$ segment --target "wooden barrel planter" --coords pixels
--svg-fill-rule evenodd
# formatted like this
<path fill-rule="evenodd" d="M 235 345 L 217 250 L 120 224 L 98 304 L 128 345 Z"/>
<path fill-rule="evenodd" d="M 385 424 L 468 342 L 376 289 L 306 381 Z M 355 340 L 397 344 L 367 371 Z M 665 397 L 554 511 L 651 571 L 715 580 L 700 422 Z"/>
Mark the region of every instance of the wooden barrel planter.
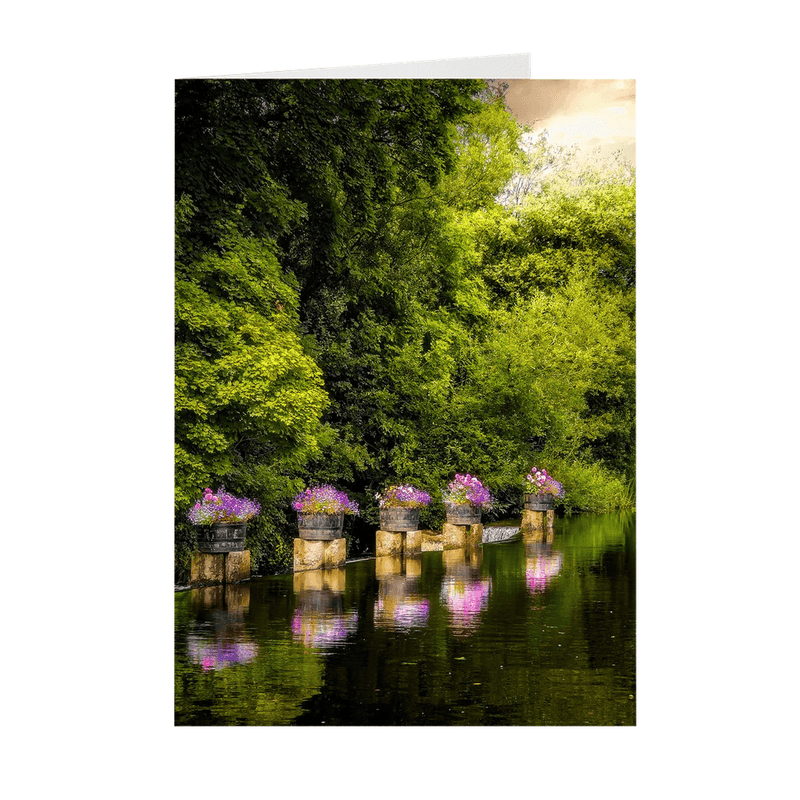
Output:
<path fill-rule="evenodd" d="M 526 510 L 537 511 L 544 511 L 553 510 L 555 507 L 555 498 L 551 495 L 540 495 L 525 493 L 524 506 Z"/>
<path fill-rule="evenodd" d="M 197 542 L 198 551 L 205 553 L 216 553 L 239 552 L 244 550 L 247 522 L 239 523 L 215 523 L 209 526 L 198 527 Z"/>
<path fill-rule="evenodd" d="M 344 514 L 326 514 L 322 513 L 310 514 L 298 513 L 298 527 L 300 539 L 309 540 L 330 540 L 342 538 L 343 522 Z"/>
<path fill-rule="evenodd" d="M 420 512 L 420 508 L 388 508 L 386 509 L 380 509 L 380 529 L 385 531 L 394 532 L 401 532 L 414 531 L 418 530 L 419 524 Z"/>
<path fill-rule="evenodd" d="M 479 524 L 481 520 L 481 509 L 469 504 L 458 504 L 445 502 L 446 516 L 446 520 L 449 524 L 463 526 Z"/>

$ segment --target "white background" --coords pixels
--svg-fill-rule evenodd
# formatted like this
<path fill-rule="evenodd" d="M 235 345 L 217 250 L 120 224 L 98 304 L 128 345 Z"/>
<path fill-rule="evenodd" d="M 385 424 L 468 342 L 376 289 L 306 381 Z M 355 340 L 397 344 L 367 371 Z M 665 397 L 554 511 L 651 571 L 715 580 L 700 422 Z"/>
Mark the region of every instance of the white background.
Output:
<path fill-rule="evenodd" d="M 500 5 L 416 2 L 393 4 L 142 3 L 126 6 L 81 2 L 7 8 L 3 35 L 4 91 L 4 486 L 7 504 L 5 681 L 11 796 L 156 797 L 240 795 L 427 797 L 437 792 L 486 797 L 502 792 L 563 797 L 783 797 L 789 784 L 790 730 L 796 712 L 795 607 L 797 452 L 796 171 L 789 111 L 789 27 L 777 3 L 761 4 L 757 21 L 719 5 L 572 4 L 560 11 L 514 2 Z M 638 726 L 630 729 L 175 729 L 172 723 L 172 109 L 175 77 L 489 55 L 531 52 L 532 77 L 637 79 L 638 269 Z"/>

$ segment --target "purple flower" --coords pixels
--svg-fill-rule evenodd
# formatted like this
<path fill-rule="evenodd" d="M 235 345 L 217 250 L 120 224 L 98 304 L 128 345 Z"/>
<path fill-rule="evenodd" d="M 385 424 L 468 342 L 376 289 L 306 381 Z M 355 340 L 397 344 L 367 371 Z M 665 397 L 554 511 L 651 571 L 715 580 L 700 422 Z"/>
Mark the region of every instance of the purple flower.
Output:
<path fill-rule="evenodd" d="M 535 467 L 532 467 L 525 479 L 525 491 L 530 494 L 534 494 L 539 496 L 550 495 L 556 498 L 563 498 L 565 494 L 563 485 L 544 470 L 539 470 Z"/>
<path fill-rule="evenodd" d="M 328 484 L 324 484 L 310 487 L 296 495 L 292 503 L 292 508 L 296 511 L 308 514 L 315 513 L 323 513 L 336 514 L 341 513 L 358 515 L 359 511 L 358 503 L 350 500 L 345 493 Z"/>
<path fill-rule="evenodd" d="M 259 514 L 261 509 L 260 504 L 247 498 L 238 498 L 226 492 L 225 487 L 220 487 L 214 496 L 208 489 L 201 502 L 197 502 L 188 514 L 189 521 L 196 525 L 208 525 L 216 523 L 227 523 L 246 522 Z"/>
<path fill-rule="evenodd" d="M 494 499 L 487 488 L 483 486 L 479 479 L 468 474 L 466 475 L 456 474 L 454 480 L 448 485 L 448 489 L 442 493 L 445 502 L 460 504 L 469 504 L 487 510 L 492 506 Z"/>
<path fill-rule="evenodd" d="M 382 493 L 376 495 L 380 508 L 418 508 L 429 505 L 431 501 L 429 494 L 409 484 L 402 485 L 392 485 Z"/>

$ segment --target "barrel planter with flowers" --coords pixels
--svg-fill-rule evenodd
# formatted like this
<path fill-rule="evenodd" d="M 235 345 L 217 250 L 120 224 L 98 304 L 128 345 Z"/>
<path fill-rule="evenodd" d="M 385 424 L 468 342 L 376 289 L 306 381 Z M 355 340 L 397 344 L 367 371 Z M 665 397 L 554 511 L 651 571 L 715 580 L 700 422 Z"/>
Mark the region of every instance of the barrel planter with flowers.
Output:
<path fill-rule="evenodd" d="M 393 485 L 375 496 L 379 502 L 380 530 L 394 532 L 406 532 L 418 530 L 421 509 L 430 504 L 431 499 L 429 494 L 409 484 Z"/>
<path fill-rule="evenodd" d="M 446 512 L 446 519 L 449 524 L 460 526 L 476 525 L 480 523 L 482 511 L 490 509 L 494 499 L 487 488 L 483 486 L 479 479 L 469 474 L 456 474 L 454 479 L 442 493 Z"/>
<path fill-rule="evenodd" d="M 197 548 L 200 552 L 213 553 L 239 552 L 245 549 L 247 522 L 240 523 L 215 523 L 198 530 L 197 539 Z"/>
<path fill-rule="evenodd" d="M 247 522 L 260 512 L 260 504 L 247 498 L 238 498 L 226 491 L 224 487 L 220 487 L 215 494 L 210 488 L 205 488 L 202 500 L 197 501 L 188 514 L 188 520 L 198 527 L 197 538 L 197 550 L 202 553 L 218 553 L 241 552 L 245 547 Z"/>
<path fill-rule="evenodd" d="M 544 470 L 532 466 L 527 475 L 525 481 L 524 506 L 527 511 L 547 511 L 555 509 L 555 500 L 563 498 L 565 493 L 563 485 Z"/>
<path fill-rule="evenodd" d="M 313 541 L 327 541 L 342 538 L 344 514 L 358 515 L 359 511 L 358 504 L 350 500 L 345 493 L 328 484 L 309 487 L 295 497 L 291 506 L 298 512 L 298 529 L 300 538 Z"/>
<path fill-rule="evenodd" d="M 469 504 L 465 504 L 445 502 L 446 517 L 446 521 L 450 524 L 462 526 L 477 524 L 481 523 L 481 509 Z"/>
<path fill-rule="evenodd" d="M 555 498 L 552 496 L 540 496 L 536 494 L 529 493 L 525 493 L 524 498 L 524 506 L 525 510 L 540 511 L 554 510 L 555 506 Z"/>
<path fill-rule="evenodd" d="M 316 513 L 307 514 L 302 512 L 298 517 L 298 528 L 300 537 L 307 540 L 319 540 L 326 541 L 342 537 L 344 514 Z"/>

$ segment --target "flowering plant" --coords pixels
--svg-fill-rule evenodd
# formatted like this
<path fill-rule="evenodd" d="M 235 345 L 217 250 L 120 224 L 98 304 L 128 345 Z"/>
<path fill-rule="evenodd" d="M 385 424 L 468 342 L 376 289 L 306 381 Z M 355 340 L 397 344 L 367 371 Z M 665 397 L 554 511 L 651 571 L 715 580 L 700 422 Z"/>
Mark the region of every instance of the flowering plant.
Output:
<path fill-rule="evenodd" d="M 358 515 L 359 511 L 358 503 L 349 499 L 345 493 L 328 484 L 324 484 L 311 487 L 296 495 L 292 503 L 293 509 L 301 513 L 312 514 L 316 513 L 335 514 L 341 513 Z"/>
<path fill-rule="evenodd" d="M 525 479 L 525 491 L 531 494 L 535 494 L 539 496 L 550 495 L 556 498 L 563 498 L 565 493 L 563 485 L 548 474 L 546 470 L 540 470 L 535 467 L 532 467 Z"/>
<path fill-rule="evenodd" d="M 375 495 L 381 508 L 409 508 L 414 509 L 429 505 L 431 501 L 429 494 L 411 485 L 392 485 L 383 492 Z"/>
<path fill-rule="evenodd" d="M 468 474 L 464 475 L 456 474 L 454 480 L 448 485 L 448 489 L 442 492 L 444 501 L 457 504 L 469 504 L 482 509 L 490 509 L 494 500 L 487 488 L 483 486 L 479 479 Z"/>
<path fill-rule="evenodd" d="M 203 490 L 204 494 L 202 500 L 197 502 L 187 515 L 190 522 L 196 525 L 210 525 L 216 523 L 238 523 L 245 522 L 259 514 L 261 508 L 259 503 L 245 498 L 238 498 L 228 493 L 224 487 L 220 487 L 214 494 L 209 487 Z"/>

